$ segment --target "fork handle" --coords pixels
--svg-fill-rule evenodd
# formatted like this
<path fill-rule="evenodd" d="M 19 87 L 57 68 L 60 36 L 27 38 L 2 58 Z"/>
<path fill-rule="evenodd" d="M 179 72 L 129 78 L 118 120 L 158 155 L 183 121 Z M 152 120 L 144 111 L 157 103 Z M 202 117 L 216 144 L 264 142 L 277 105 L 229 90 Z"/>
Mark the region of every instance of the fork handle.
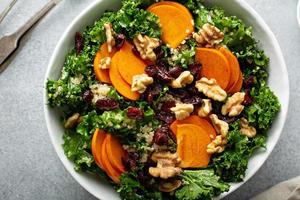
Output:
<path fill-rule="evenodd" d="M 21 38 L 32 26 L 36 23 L 49 11 L 55 6 L 57 2 L 55 0 L 51 0 L 39 11 L 32 17 L 21 27 L 13 34 L 16 39 L 17 40 Z"/>

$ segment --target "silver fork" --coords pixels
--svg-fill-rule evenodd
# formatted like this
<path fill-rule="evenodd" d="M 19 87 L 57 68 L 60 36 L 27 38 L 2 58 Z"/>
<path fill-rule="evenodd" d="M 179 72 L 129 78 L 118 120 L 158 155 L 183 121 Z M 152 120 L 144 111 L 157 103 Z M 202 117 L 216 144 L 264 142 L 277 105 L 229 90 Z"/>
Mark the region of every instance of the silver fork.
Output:
<path fill-rule="evenodd" d="M 19 41 L 24 34 L 36 23 L 49 11 L 57 4 L 58 4 L 60 0 L 51 0 L 38 12 L 13 34 L 5 36 L 0 39 L 0 73 L 3 69 L 3 65 L 2 65 L 15 50 L 17 49 Z"/>
<path fill-rule="evenodd" d="M 18 0 L 15 0 L 11 1 L 11 2 L 8 6 L 8 7 L 4 9 L 6 10 L 2 11 L 4 12 L 0 14 L 0 23 L 1 23 L 7 14 L 15 4 L 17 1 Z"/>

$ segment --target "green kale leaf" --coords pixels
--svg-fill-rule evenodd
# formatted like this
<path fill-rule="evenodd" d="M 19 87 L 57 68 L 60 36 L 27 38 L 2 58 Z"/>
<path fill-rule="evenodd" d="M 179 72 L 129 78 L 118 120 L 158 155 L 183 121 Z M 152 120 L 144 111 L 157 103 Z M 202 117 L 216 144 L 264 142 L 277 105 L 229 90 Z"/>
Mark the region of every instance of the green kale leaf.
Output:
<path fill-rule="evenodd" d="M 91 146 L 90 142 L 91 142 L 90 138 L 86 138 L 81 135 L 67 129 L 63 137 L 64 142 L 63 147 L 66 156 L 70 159 L 74 161 L 75 165 L 75 170 L 80 171 L 84 171 L 95 172 L 101 174 L 100 170 L 97 170 L 98 167 L 95 164 L 94 159 L 90 152 L 91 152 L 90 147 Z"/>
<path fill-rule="evenodd" d="M 245 111 L 244 111 L 247 117 L 248 121 L 264 133 L 271 127 L 273 121 L 280 109 L 280 104 L 277 97 L 275 95 L 270 89 L 267 85 L 262 85 L 259 89 L 253 88 L 251 92 L 251 96 L 253 97 L 254 103 L 248 107 L 245 107 Z"/>
<path fill-rule="evenodd" d="M 120 178 L 120 185 L 117 191 L 120 195 L 121 199 L 126 200 L 142 200 L 146 199 L 153 200 L 162 200 L 163 198 L 162 193 L 158 191 L 154 191 L 147 189 L 138 181 L 136 176 L 135 174 L 123 173 Z"/>
<path fill-rule="evenodd" d="M 80 106 L 83 102 L 81 95 L 88 87 L 93 81 L 93 76 L 92 72 L 89 68 L 91 67 L 89 55 L 85 53 L 78 55 L 76 54 L 75 50 L 72 50 L 67 57 L 66 61 L 63 67 L 61 77 L 57 80 L 48 80 L 46 85 L 48 94 L 48 101 L 50 106 L 65 106 L 67 105 L 74 108 L 75 107 Z"/>
<path fill-rule="evenodd" d="M 122 1 L 122 5 L 121 9 L 117 12 L 115 18 L 113 22 L 112 21 L 114 30 L 118 33 L 125 32 L 126 36 L 130 38 L 133 38 L 138 34 L 146 35 L 150 37 L 159 38 L 161 34 L 161 30 L 160 26 L 159 19 L 157 16 L 150 12 L 146 10 L 140 8 L 142 1 L 131 1 L 125 0 L 127 1 Z"/>
<path fill-rule="evenodd" d="M 228 191 L 229 187 L 230 186 L 226 183 L 222 182 L 218 176 L 213 173 L 215 172 L 211 169 L 206 169 L 202 170 L 185 170 L 180 174 L 180 178 L 181 176 L 183 181 L 183 186 L 175 192 L 176 199 L 185 200 L 210 199 L 213 199 L 213 197 L 223 192 Z"/>
<path fill-rule="evenodd" d="M 256 136 L 255 138 L 250 139 L 246 136 L 241 134 L 239 130 L 240 122 L 239 120 L 234 123 L 230 125 L 230 129 L 228 137 L 228 143 L 224 152 L 218 155 L 213 158 L 213 166 L 216 172 L 221 178 L 223 180 L 227 182 L 231 182 L 242 181 L 245 175 L 245 172 L 247 168 L 249 158 L 250 158 L 255 150 L 261 147 L 265 148 L 266 136 L 261 134 Z"/>

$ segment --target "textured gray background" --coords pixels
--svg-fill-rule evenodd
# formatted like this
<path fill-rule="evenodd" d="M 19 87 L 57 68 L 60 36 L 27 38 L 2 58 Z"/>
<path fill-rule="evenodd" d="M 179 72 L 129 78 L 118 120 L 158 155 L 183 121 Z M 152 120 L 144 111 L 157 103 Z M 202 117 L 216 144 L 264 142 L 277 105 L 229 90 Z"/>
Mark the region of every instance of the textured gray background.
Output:
<path fill-rule="evenodd" d="M 93 1 L 91 0 L 64 0 L 23 38 L 20 48 L 15 54 L 8 67 L 0 76 L 0 199 L 6 200 L 25 199 L 96 199 L 86 191 L 67 173 L 58 158 L 50 142 L 44 119 L 43 108 L 43 81 L 49 59 L 56 44 L 66 27 L 74 18 L 80 12 Z M 300 31 L 296 19 L 296 0 L 247 0 L 264 19 L 274 32 L 282 48 L 288 68 L 291 89 L 290 106 L 287 122 L 279 142 L 271 155 L 263 166 L 254 177 L 233 194 L 226 199 L 246 199 L 279 182 L 295 176 L 300 175 L 300 140 L 299 121 L 300 103 L 299 99 L 300 91 L 300 55 Z M 27 0 L 18 2 L 2 24 L 0 24 L 0 37 L 14 31 L 39 9 L 48 0 Z M 0 0 L 0 11 L 5 7 L 10 0 Z"/>

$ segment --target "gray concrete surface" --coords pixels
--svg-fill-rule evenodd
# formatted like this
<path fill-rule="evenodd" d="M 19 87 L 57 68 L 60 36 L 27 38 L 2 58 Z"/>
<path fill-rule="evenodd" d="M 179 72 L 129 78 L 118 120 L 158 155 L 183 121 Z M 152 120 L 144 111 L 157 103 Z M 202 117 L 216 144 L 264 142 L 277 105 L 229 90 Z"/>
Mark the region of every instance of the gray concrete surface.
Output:
<path fill-rule="evenodd" d="M 58 158 L 50 142 L 45 124 L 43 110 L 43 81 L 49 59 L 56 44 L 66 27 L 92 0 L 64 0 L 23 38 L 21 46 L 10 61 L 8 68 L 0 76 L 0 200 L 12 200 L 19 199 L 30 200 L 49 199 L 53 200 L 60 199 L 96 199 L 86 191 L 67 173 Z M 279 142 L 271 155 L 263 166 L 254 177 L 226 199 L 247 199 L 277 183 L 300 174 L 300 134 L 299 123 L 300 103 L 299 99 L 300 93 L 300 30 L 296 21 L 296 0 L 283 1 L 279 0 L 247 0 L 265 20 L 274 32 L 282 48 L 288 68 L 291 89 L 290 106 L 288 117 L 284 130 Z M 0 36 L 14 31 L 39 9 L 48 0 L 27 0 L 18 2 L 2 24 L 0 24 Z M 5 7 L 10 0 L 0 0 L 0 11 Z"/>

